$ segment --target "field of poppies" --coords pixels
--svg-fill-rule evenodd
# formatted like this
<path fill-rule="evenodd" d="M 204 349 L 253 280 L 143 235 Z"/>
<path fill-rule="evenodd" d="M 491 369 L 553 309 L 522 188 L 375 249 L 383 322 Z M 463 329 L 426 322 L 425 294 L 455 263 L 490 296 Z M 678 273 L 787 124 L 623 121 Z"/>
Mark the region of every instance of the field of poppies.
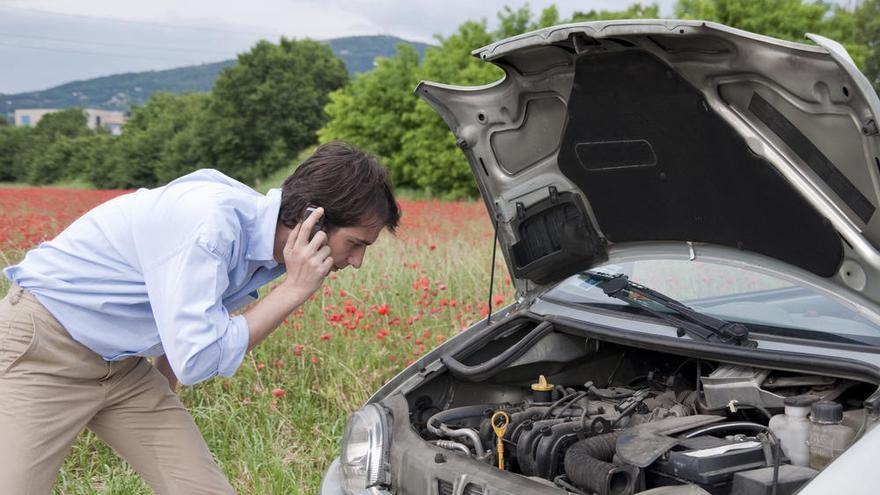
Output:
<path fill-rule="evenodd" d="M 324 285 L 266 341 L 246 357 L 241 369 L 230 379 L 219 378 L 178 390 L 226 474 L 240 494 L 316 493 L 324 469 L 338 451 L 338 443 L 349 413 L 362 405 L 372 392 L 425 352 L 486 315 L 493 235 L 483 204 L 477 202 L 402 201 L 403 217 L 397 236 L 383 233 L 378 242 L 368 249 L 363 268 L 332 273 Z M 52 237 L 88 209 L 125 191 L 0 188 L 0 266 L 16 263 L 27 248 Z M 73 447 L 56 482 L 56 493 L 71 494 L 110 493 L 151 493 L 135 473 L 91 433 L 85 432 Z M 504 305 L 513 298 L 510 280 L 500 256 L 496 264 L 494 305 Z M 0 276 L 0 295 L 6 292 L 7 281 Z"/>

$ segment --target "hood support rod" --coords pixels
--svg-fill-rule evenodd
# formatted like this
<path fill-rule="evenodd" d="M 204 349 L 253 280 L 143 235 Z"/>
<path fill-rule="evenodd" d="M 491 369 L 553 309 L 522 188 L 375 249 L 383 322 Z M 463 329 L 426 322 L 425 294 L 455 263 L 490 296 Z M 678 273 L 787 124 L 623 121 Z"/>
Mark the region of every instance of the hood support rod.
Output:
<path fill-rule="evenodd" d="M 488 311 L 486 325 L 491 324 L 492 304 L 495 270 L 497 247 L 498 239 L 497 218 L 492 220 L 494 235 L 493 240 L 492 261 L 491 259 L 490 279 L 488 301 Z"/>

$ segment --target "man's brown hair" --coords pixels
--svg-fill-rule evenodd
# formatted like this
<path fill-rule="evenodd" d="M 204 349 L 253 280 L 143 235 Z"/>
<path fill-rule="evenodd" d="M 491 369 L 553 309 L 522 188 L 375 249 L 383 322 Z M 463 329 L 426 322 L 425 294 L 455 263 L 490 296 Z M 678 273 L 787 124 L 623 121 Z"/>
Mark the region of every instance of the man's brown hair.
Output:
<path fill-rule="evenodd" d="M 383 224 L 389 231 L 394 232 L 399 222 L 401 212 L 394 196 L 388 173 L 375 157 L 345 143 L 336 141 L 319 146 L 283 183 L 279 221 L 292 229 L 299 222 L 307 206 L 311 205 L 324 208 L 324 223 L 326 231 L 338 227 Z"/>

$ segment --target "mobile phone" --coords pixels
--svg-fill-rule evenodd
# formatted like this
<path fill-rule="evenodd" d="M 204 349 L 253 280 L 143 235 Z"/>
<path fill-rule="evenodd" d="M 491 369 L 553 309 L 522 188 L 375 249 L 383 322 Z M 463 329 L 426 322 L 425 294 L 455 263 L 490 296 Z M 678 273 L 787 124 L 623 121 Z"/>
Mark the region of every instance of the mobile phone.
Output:
<path fill-rule="evenodd" d="M 323 230 L 324 224 L 324 217 L 322 216 L 315 224 L 312 229 L 308 238 L 310 242 L 311 240 L 317 232 Z M 304 223 L 305 221 L 312 213 L 316 211 L 317 207 L 310 205 L 306 207 L 306 208 L 302 216 L 301 223 Z"/>

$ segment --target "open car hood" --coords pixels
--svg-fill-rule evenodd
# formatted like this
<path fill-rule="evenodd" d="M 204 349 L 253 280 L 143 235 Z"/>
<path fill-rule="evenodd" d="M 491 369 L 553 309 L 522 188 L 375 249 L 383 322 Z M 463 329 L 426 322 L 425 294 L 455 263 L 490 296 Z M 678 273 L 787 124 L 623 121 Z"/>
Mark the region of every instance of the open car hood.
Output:
<path fill-rule="evenodd" d="M 880 145 L 877 95 L 840 45 L 821 36 L 807 35 L 816 45 L 787 42 L 702 21 L 634 20 L 566 24 L 514 37 L 474 51 L 474 55 L 503 69 L 505 78 L 481 87 L 458 87 L 422 81 L 415 91 L 443 117 L 469 161 L 487 207 L 497 225 L 499 241 L 520 298 L 528 300 L 565 277 L 607 261 L 610 245 L 640 242 L 675 241 L 721 245 L 768 256 L 826 278 L 845 291 L 855 291 L 876 304 L 880 299 L 880 213 Z"/>

